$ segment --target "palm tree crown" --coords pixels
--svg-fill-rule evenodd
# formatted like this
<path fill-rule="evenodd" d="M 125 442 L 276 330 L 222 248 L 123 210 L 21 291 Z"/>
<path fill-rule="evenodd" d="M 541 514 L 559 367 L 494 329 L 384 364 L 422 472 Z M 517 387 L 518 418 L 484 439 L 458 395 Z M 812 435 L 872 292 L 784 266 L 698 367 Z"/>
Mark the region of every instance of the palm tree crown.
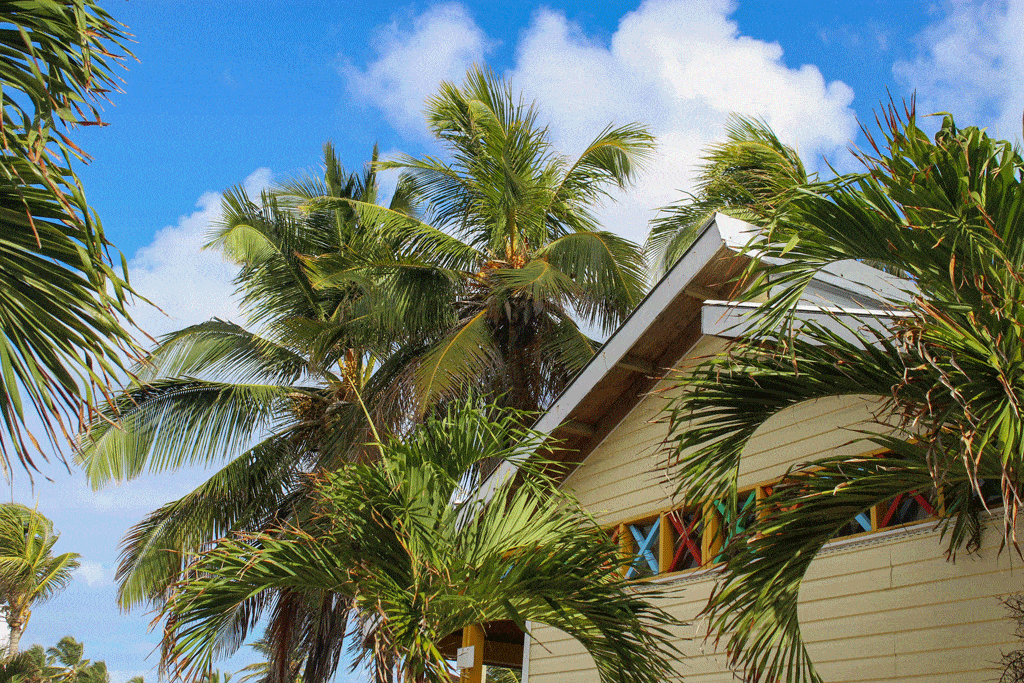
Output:
<path fill-rule="evenodd" d="M 449 664 L 438 649 L 441 639 L 470 625 L 497 620 L 511 620 L 525 628 L 525 620 L 559 627 L 585 645 L 596 662 L 603 681 L 650 683 L 672 677 L 668 627 L 676 622 L 651 604 L 658 590 L 635 592 L 621 569 L 629 561 L 573 500 L 558 491 L 556 481 L 543 473 L 546 463 L 532 457 L 546 436 L 519 428 L 525 416 L 476 406 L 475 400 L 450 404 L 445 413 L 431 417 L 405 437 L 378 441 L 379 457 L 370 463 L 349 466 L 325 475 L 318 484 L 316 513 L 303 527 L 225 541 L 198 561 L 195 571 L 175 586 L 165 609 L 171 636 L 166 658 L 171 675 L 198 676 L 218 652 L 225 632 L 233 632 L 238 606 L 268 590 L 317 591 L 327 589 L 350 597 L 359 626 L 354 634 L 379 682 L 450 682 Z M 519 481 L 504 480 L 487 501 L 472 493 L 483 465 L 496 460 L 522 462 Z"/>
<path fill-rule="evenodd" d="M 66 588 L 79 564 L 77 552 L 54 555 L 52 551 L 59 537 L 55 532 L 51 521 L 36 511 L 19 504 L 0 504 L 0 595 L 10 633 L 7 657 L 17 654 L 21 636 L 31 615 L 31 607 L 53 597 Z"/>
<path fill-rule="evenodd" d="M 421 412 L 434 403 L 479 389 L 517 408 L 530 410 L 545 406 L 592 356 L 596 346 L 579 325 L 610 331 L 634 308 L 646 289 L 642 252 L 636 245 L 599 227 L 592 210 L 615 189 L 631 184 L 654 143 L 648 131 L 636 124 L 606 129 L 573 161 L 553 151 L 547 130 L 538 123 L 539 110 L 516 99 L 511 86 L 483 69 L 472 69 L 461 87 L 447 82 L 427 104 L 428 125 L 450 155 L 450 159 L 399 157 L 380 166 L 401 169 L 412 193 L 425 206 L 422 220 L 362 202 L 350 202 L 361 216 L 374 221 L 384 239 L 392 240 L 406 265 L 429 269 L 430 277 L 418 280 L 417 309 L 430 311 L 434 335 L 407 345 L 409 358 L 406 384 Z M 410 308 L 394 306 L 395 330 L 409 324 Z M 404 303 L 404 289 L 387 299 Z"/>
<path fill-rule="evenodd" d="M 672 467 L 679 473 L 680 494 L 735 507 L 738 460 L 755 430 L 777 412 L 802 401 L 837 395 L 875 396 L 882 434 L 862 437 L 888 450 L 878 457 L 831 456 L 794 467 L 766 500 L 754 524 L 729 540 L 727 572 L 708 606 L 713 631 L 729 637 L 728 651 L 750 680 L 819 681 L 801 639 L 796 605 L 802 580 L 816 553 L 858 514 L 901 495 L 931 491 L 943 502 L 937 509 L 949 539 L 949 554 L 977 548 L 982 528 L 978 513 L 990 506 L 1004 506 L 1004 540 L 1015 545 L 1015 521 L 1021 504 L 1024 427 L 1019 408 L 1024 400 L 1024 197 L 1022 156 L 1007 142 L 993 140 L 977 128 L 959 129 L 948 115 L 933 140 L 918 128 L 912 108 L 902 116 L 889 110 L 884 144 L 863 159 L 867 173 L 844 176 L 826 185 L 799 187 L 771 218 L 765 235 L 749 246 L 763 259 L 763 278 L 747 295 L 763 302 L 760 324 L 734 346 L 731 353 L 706 364 L 686 382 L 694 388 L 678 399 L 669 413 Z M 796 329 L 790 324 L 804 288 L 821 268 L 846 259 L 874 262 L 906 276 L 900 292 L 890 298 L 891 323 L 884 327 L 859 321 L 845 322 L 849 336 L 803 320 Z"/>
<path fill-rule="evenodd" d="M 47 668 L 50 673 L 49 679 L 56 681 L 65 681 L 69 683 L 109 683 L 110 678 L 104 661 L 93 662 L 83 658 L 84 652 L 84 644 L 69 636 L 65 636 L 53 647 L 47 648 Z"/>

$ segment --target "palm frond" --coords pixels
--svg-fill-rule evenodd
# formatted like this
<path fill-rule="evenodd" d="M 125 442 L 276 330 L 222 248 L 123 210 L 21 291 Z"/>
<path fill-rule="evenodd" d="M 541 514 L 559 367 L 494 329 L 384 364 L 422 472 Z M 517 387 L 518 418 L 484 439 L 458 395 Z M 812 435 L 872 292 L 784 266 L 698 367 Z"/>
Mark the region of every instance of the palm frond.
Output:
<path fill-rule="evenodd" d="M 574 304 L 585 322 L 600 325 L 607 334 L 613 331 L 638 303 L 646 291 L 646 265 L 639 247 L 622 237 L 609 232 L 586 231 L 567 235 L 551 242 L 536 253 L 573 281 L 581 291 Z"/>
<path fill-rule="evenodd" d="M 201 374 L 207 378 L 232 379 L 239 381 L 256 380 L 278 384 L 289 384 L 298 381 L 307 370 L 307 360 L 289 348 L 257 335 L 236 324 L 216 318 L 166 335 L 160 339 L 158 346 L 146 357 L 144 363 L 136 372 L 137 379 L 142 382 L 161 377 L 190 376 Z"/>
<path fill-rule="evenodd" d="M 456 330 L 423 355 L 422 360 L 415 369 L 415 384 L 421 410 L 441 397 L 453 397 L 464 392 L 475 384 L 477 378 L 492 366 L 497 355 L 487 322 L 486 311 L 480 311 L 460 325 Z"/>
<path fill-rule="evenodd" d="M 71 164 L 89 158 L 65 133 L 72 125 L 100 125 L 100 106 L 109 91 L 118 89 L 112 66 L 131 54 L 123 48 L 129 34 L 92 0 L 63 0 L 26 7 L 7 3 L 0 12 L 5 27 L 0 42 L 4 57 L 0 66 L 0 86 L 4 90 L 0 142 L 0 214 L 5 228 L 0 244 L 0 374 L 0 465 L 8 473 L 12 454 L 29 470 L 36 467 L 31 453 L 42 448 L 25 423 L 31 413 L 40 418 L 42 436 L 59 449 L 92 405 L 124 370 L 124 357 L 133 358 L 139 350 L 128 328 L 133 325 L 126 305 L 135 294 L 128 283 L 126 260 L 116 270 L 107 252 L 110 247 L 98 218 L 90 208 Z"/>
<path fill-rule="evenodd" d="M 321 482 L 321 515 L 316 533 L 294 529 L 284 536 L 232 540 L 199 562 L 197 574 L 179 585 L 167 608 L 175 629 L 175 649 L 170 655 L 171 671 L 187 678 L 212 661 L 214 644 L 236 604 L 263 590 L 328 590 L 351 598 L 378 665 L 394 664 L 401 679 L 448 681 L 448 666 L 436 647 L 441 638 L 471 624 L 508 618 L 523 626 L 526 620 L 558 626 L 584 644 L 597 662 L 602 681 L 643 682 L 673 678 L 669 659 L 674 652 L 667 629 L 676 622 L 649 602 L 659 591 L 635 592 L 617 569 L 624 561 L 618 549 L 571 500 L 561 495 L 532 458 L 525 459 L 545 438 L 517 427 L 523 418 L 459 403 L 401 441 L 381 443 L 381 460 L 336 471 Z M 524 463 L 525 481 L 517 488 L 507 481 L 491 500 L 480 500 L 463 488 L 473 481 L 479 466 L 496 458 Z"/>
<path fill-rule="evenodd" d="M 634 123 L 618 127 L 609 126 L 597 136 L 563 174 L 557 189 L 552 194 L 548 211 L 559 219 L 572 226 L 572 220 L 560 215 L 560 209 L 598 200 L 610 196 L 605 187 L 610 184 L 622 190 L 635 181 L 655 148 L 654 138 L 644 125 Z"/>
<path fill-rule="evenodd" d="M 647 245 L 649 250 L 659 256 L 660 266 L 665 271 L 678 260 L 697 237 L 697 232 L 715 212 L 721 212 L 756 225 L 764 225 L 775 210 L 783 206 L 797 189 L 813 183 L 796 151 L 781 142 L 765 121 L 732 114 L 726 125 L 726 141 L 708 148 L 697 171 L 696 190 L 680 201 L 661 209 L 659 216 L 653 221 Z"/>
<path fill-rule="evenodd" d="M 448 269 L 461 270 L 472 270 L 483 260 L 477 250 L 441 230 L 397 210 L 354 200 L 346 200 L 355 210 L 362 220 L 373 224 L 383 239 L 393 241 L 400 246 L 401 253 L 415 256 Z"/>
<path fill-rule="evenodd" d="M 290 518 L 304 497 L 296 492 L 302 489 L 303 475 L 311 469 L 292 432 L 270 437 L 230 462 L 193 491 L 160 507 L 130 529 L 122 541 L 116 578 L 118 585 L 118 601 L 122 608 L 127 609 L 149 602 L 160 604 L 168 586 L 179 578 L 186 567 L 183 563 L 190 555 L 201 552 L 214 539 L 241 531 L 254 532 L 265 529 L 277 520 Z"/>
<path fill-rule="evenodd" d="M 130 480 L 145 471 L 159 472 L 189 464 L 206 463 L 227 460 L 244 451 L 261 431 L 272 427 L 278 415 L 291 401 L 305 395 L 302 388 L 276 385 L 228 383 L 189 378 L 156 380 L 126 393 L 101 419 L 97 419 L 82 439 L 81 464 L 91 483 L 97 487 L 110 482 Z"/>

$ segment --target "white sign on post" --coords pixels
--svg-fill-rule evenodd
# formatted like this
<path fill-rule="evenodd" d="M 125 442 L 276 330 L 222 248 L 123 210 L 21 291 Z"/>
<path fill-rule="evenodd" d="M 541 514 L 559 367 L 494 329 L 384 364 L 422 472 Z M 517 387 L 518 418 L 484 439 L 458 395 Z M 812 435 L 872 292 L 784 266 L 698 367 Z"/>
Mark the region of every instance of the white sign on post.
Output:
<path fill-rule="evenodd" d="M 469 646 L 467 647 L 462 647 L 457 650 L 457 669 L 470 669 L 474 666 L 475 654 L 475 646 Z"/>

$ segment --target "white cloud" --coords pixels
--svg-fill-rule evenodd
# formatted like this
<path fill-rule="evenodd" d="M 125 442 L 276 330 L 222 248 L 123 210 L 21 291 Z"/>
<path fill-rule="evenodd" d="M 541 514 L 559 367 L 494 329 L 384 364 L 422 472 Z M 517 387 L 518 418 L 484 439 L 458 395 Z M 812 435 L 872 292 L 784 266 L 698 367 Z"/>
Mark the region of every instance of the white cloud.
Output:
<path fill-rule="evenodd" d="M 844 148 L 857 134 L 852 90 L 841 81 L 826 82 L 816 66 L 787 67 L 780 45 L 743 36 L 730 16 L 736 5 L 729 0 L 649 0 L 621 19 L 617 30 L 606 43 L 592 38 L 560 12 L 540 9 L 516 46 L 516 62 L 511 74 L 515 86 L 537 101 L 559 148 L 571 153 L 578 152 L 609 123 L 646 122 L 659 141 L 658 152 L 643 179 L 618 202 L 601 213 L 606 227 L 643 242 L 655 209 L 679 198 L 679 189 L 690 189 L 693 169 L 707 144 L 722 139 L 726 119 L 732 111 L 765 118 L 783 140 L 797 146 L 806 161 L 815 166 L 823 153 L 831 158 L 846 156 Z M 380 59 L 367 69 L 368 76 L 386 68 L 387 78 L 367 78 L 364 94 L 383 109 L 403 111 L 405 126 L 422 107 L 422 98 L 436 87 L 438 79 L 430 68 L 419 68 L 423 46 L 432 42 L 434 8 L 413 22 L 413 31 L 395 35 L 382 45 Z M 474 36 L 474 45 L 487 44 L 479 29 L 457 5 L 443 5 L 443 11 L 459 17 L 460 36 Z M 449 60 L 445 67 L 458 78 L 468 60 Z"/>
<path fill-rule="evenodd" d="M 192 491 L 211 476 L 213 471 L 200 465 L 180 467 L 170 477 L 166 474 L 144 474 L 130 481 L 108 484 L 96 491 L 80 476 L 62 485 L 62 505 L 88 510 L 90 514 L 110 515 L 114 514 L 137 518 L 167 502 L 178 499 Z M 214 461 L 213 468 L 219 467 L 220 462 Z"/>
<path fill-rule="evenodd" d="M 135 306 L 133 315 L 141 328 L 154 337 L 216 316 L 227 319 L 238 319 L 238 309 L 233 297 L 232 279 L 237 268 L 225 260 L 218 251 L 201 249 L 208 239 L 207 233 L 220 215 L 221 194 L 208 191 L 196 201 L 197 211 L 180 218 L 175 225 L 165 227 L 158 231 L 149 245 L 138 250 L 129 263 L 129 272 L 133 288 L 164 312 L 140 302 Z M 251 195 L 257 195 L 270 184 L 270 169 L 261 168 L 249 175 L 242 184 Z"/>
<path fill-rule="evenodd" d="M 1024 30 L 1024 0 L 973 2 L 958 0 L 945 5 L 945 15 L 927 27 L 917 38 L 921 53 L 915 60 L 897 63 L 893 72 L 918 93 L 918 112 L 948 111 L 954 114 L 958 124 L 988 126 L 995 137 L 1021 141 L 1021 118 L 1024 111 Z"/>
<path fill-rule="evenodd" d="M 797 147 L 806 161 L 814 165 L 823 153 L 834 158 L 857 133 L 852 90 L 842 82 L 826 83 L 818 69 L 808 64 L 795 69 L 785 66 L 781 46 L 741 35 L 735 22 L 728 18 L 735 4 L 724 0 L 649 0 L 623 18 L 607 46 L 592 40 L 562 14 L 542 9 L 519 45 L 513 81 L 540 104 L 552 123 L 552 131 L 563 148 L 577 151 L 609 122 L 623 123 L 638 121 L 648 124 L 658 140 L 658 153 L 638 187 L 604 212 L 606 226 L 642 242 L 655 209 L 679 198 L 679 189 L 690 189 L 693 170 L 707 145 L 723 138 L 725 119 L 733 112 L 765 118 L 783 140 Z"/>
<path fill-rule="evenodd" d="M 422 112 L 424 100 L 435 93 L 438 84 L 443 80 L 459 80 L 470 65 L 482 61 L 492 44 L 461 4 L 447 3 L 435 6 L 413 18 L 410 29 L 405 29 L 396 21 L 378 31 L 375 43 L 379 58 L 362 70 L 347 64 L 342 71 L 355 95 L 380 107 L 390 122 L 406 132 L 422 132 L 424 124 Z"/>
<path fill-rule="evenodd" d="M 113 580 L 113 571 L 101 563 L 87 560 L 83 560 L 77 570 L 75 570 L 75 578 L 83 582 L 91 588 L 104 587 L 111 584 Z"/>

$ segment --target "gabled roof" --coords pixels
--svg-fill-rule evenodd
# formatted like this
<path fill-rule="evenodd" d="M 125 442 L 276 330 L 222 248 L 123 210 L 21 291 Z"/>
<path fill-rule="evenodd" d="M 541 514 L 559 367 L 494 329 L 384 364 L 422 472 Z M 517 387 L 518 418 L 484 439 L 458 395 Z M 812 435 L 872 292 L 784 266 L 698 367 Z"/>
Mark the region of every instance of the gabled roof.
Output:
<path fill-rule="evenodd" d="M 570 463 L 581 463 L 615 426 L 686 354 L 701 337 L 708 334 L 735 336 L 727 331 L 738 324 L 747 306 L 730 300 L 751 258 L 743 252 L 759 235 L 759 228 L 722 214 L 715 214 L 702 228 L 694 243 L 663 277 L 534 425 L 535 430 L 554 436 L 560 444 L 554 458 Z M 827 266 L 808 287 L 804 299 L 807 310 L 825 317 L 839 312 L 880 317 L 887 316 L 884 301 L 904 298 L 908 283 L 864 265 L 851 261 Z M 492 474 L 492 480 L 511 474 L 514 466 L 507 463 Z"/>

